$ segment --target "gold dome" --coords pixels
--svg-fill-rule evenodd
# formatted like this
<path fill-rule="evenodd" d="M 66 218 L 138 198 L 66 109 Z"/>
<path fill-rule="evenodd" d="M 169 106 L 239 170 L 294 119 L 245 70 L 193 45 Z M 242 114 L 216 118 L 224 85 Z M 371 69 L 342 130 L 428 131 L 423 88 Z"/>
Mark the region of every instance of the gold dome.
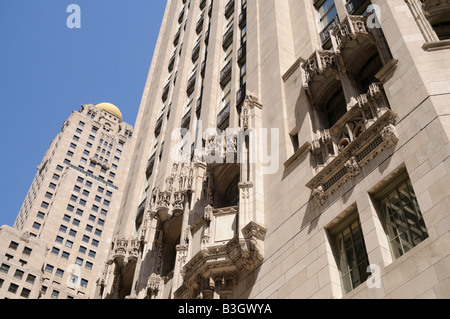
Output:
<path fill-rule="evenodd" d="M 101 103 L 95 106 L 100 109 L 108 112 L 115 116 L 119 119 L 119 122 L 123 122 L 121 121 L 123 120 L 121 111 L 114 105 L 110 103 Z"/>

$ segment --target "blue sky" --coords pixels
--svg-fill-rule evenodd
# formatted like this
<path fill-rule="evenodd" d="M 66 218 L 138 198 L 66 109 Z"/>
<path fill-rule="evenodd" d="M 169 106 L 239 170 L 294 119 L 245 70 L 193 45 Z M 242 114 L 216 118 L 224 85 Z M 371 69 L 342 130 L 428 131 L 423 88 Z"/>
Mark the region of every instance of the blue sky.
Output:
<path fill-rule="evenodd" d="M 2 115 L 1 125 L 2 147 L 10 153 L 1 157 L 2 178 L 0 184 L 1 207 L 0 224 L 12 226 L 34 177 L 36 170 L 51 141 L 60 131 L 62 124 L 74 110 L 78 110 L 82 104 L 96 104 L 109 101 L 121 109 L 125 122 L 134 125 L 164 12 L 166 1 L 160 0 L 0 0 L 0 107 Z M 81 10 L 81 29 L 68 29 L 66 22 L 71 13 L 66 12 L 69 4 L 77 4 Z"/>

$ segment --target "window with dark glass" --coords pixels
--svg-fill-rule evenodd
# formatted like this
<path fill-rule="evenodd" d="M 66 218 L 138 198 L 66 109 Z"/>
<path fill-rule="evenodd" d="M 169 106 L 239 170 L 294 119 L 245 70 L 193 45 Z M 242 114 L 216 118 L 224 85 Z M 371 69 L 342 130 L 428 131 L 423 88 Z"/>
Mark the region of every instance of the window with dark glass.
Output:
<path fill-rule="evenodd" d="M 385 224 L 385 228 L 390 244 L 392 253 L 394 258 L 398 258 L 429 237 L 428 232 L 411 183 L 406 171 L 393 183 L 391 187 L 387 188 L 381 193 L 377 194 L 376 197 L 381 205 L 382 215 Z"/>
<path fill-rule="evenodd" d="M 367 280 L 369 274 L 368 270 L 369 262 L 359 218 L 356 212 L 355 212 L 340 222 L 340 223 L 330 230 L 330 234 L 332 238 L 335 258 L 340 275 L 342 288 L 344 295 L 351 291 L 358 286 Z"/>

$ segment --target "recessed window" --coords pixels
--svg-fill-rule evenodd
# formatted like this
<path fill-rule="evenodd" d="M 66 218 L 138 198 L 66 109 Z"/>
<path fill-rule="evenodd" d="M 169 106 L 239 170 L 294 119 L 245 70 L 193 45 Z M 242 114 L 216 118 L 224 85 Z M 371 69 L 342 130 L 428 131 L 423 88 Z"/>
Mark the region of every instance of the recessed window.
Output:
<path fill-rule="evenodd" d="M 80 282 L 81 287 L 87 287 L 88 283 L 88 280 L 85 279 L 81 279 L 81 284 Z"/>
<path fill-rule="evenodd" d="M 61 244 L 63 243 L 63 237 L 59 236 L 57 236 L 55 240 L 56 243 Z"/>
<path fill-rule="evenodd" d="M 65 246 L 68 248 L 72 248 L 73 246 L 73 242 L 69 240 L 66 240 L 66 242 Z"/>
<path fill-rule="evenodd" d="M 59 229 L 60 232 L 65 233 L 66 233 L 67 229 L 67 227 L 63 225 L 61 225 Z"/>
<path fill-rule="evenodd" d="M 24 247 L 22 254 L 25 255 L 30 256 L 32 251 L 32 249 L 28 247 Z"/>
<path fill-rule="evenodd" d="M 17 291 L 19 287 L 17 284 L 11 283 L 8 289 L 8 293 L 9 292 L 14 294 L 18 292 Z"/>
<path fill-rule="evenodd" d="M 63 251 L 61 257 L 65 259 L 68 259 L 70 256 L 71 255 L 67 252 Z"/>
<path fill-rule="evenodd" d="M 68 222 L 70 222 L 71 218 L 69 215 L 65 214 L 63 217 L 63 221 Z"/>
<path fill-rule="evenodd" d="M 22 280 L 24 273 L 24 271 L 17 269 L 14 274 L 14 278 L 21 280 Z"/>
<path fill-rule="evenodd" d="M 85 254 L 87 250 L 87 248 L 83 246 L 80 246 L 79 251 L 78 252 L 82 254 Z"/>
<path fill-rule="evenodd" d="M 406 253 L 411 249 L 429 237 L 428 232 L 411 183 L 406 172 L 405 172 L 393 182 L 390 187 L 385 188 L 375 196 L 380 204 L 382 212 L 382 216 L 394 259 L 398 258 Z"/>
<path fill-rule="evenodd" d="M 83 258 L 82 260 L 81 258 L 77 257 L 75 263 L 77 265 L 82 266 L 83 262 Z"/>
<path fill-rule="evenodd" d="M 26 281 L 26 282 L 30 284 L 34 284 L 35 280 L 36 280 L 36 276 L 32 275 L 33 274 L 28 274 Z"/>
<path fill-rule="evenodd" d="M 95 258 L 96 254 L 96 252 L 92 250 L 90 250 L 88 256 L 92 258 Z"/>
<path fill-rule="evenodd" d="M 28 289 L 27 288 L 23 288 L 21 293 L 20 296 L 27 299 L 29 298 L 31 291 Z"/>
<path fill-rule="evenodd" d="M 59 249 L 55 247 L 53 247 L 51 251 L 51 254 L 58 255 L 59 255 L 60 249 Z"/>
<path fill-rule="evenodd" d="M 358 214 L 354 213 L 346 218 L 330 231 L 332 237 L 334 252 L 338 269 L 340 274 L 343 293 L 346 294 L 367 280 L 369 275 L 368 271 L 369 262 L 363 235 Z"/>
<path fill-rule="evenodd" d="M 72 212 L 74 211 L 75 207 L 74 206 L 69 204 L 66 209 L 67 211 Z"/>
<path fill-rule="evenodd" d="M 53 272 L 54 266 L 47 264 L 45 268 L 45 271 L 51 273 Z"/>
<path fill-rule="evenodd" d="M 52 293 L 51 298 L 54 299 L 58 299 L 59 295 L 59 291 L 55 290 L 53 290 Z"/>
<path fill-rule="evenodd" d="M 10 268 L 10 266 L 6 264 L 2 264 L 0 268 L 0 272 L 3 273 L 7 274 Z"/>
<path fill-rule="evenodd" d="M 86 262 L 85 264 L 85 268 L 89 270 L 92 270 L 93 266 L 93 263 L 89 262 Z"/>
<path fill-rule="evenodd" d="M 19 245 L 17 242 L 11 241 L 9 247 L 10 249 L 17 250 L 17 248 Z"/>
<path fill-rule="evenodd" d="M 62 278 L 64 274 L 64 271 L 63 270 L 58 268 L 55 273 L 56 276 Z"/>
<path fill-rule="evenodd" d="M 36 230 L 39 230 L 41 226 L 41 224 L 40 223 L 34 222 L 32 228 Z"/>
<path fill-rule="evenodd" d="M 76 231 L 72 229 L 69 231 L 69 235 L 72 237 L 76 237 L 77 231 Z"/>

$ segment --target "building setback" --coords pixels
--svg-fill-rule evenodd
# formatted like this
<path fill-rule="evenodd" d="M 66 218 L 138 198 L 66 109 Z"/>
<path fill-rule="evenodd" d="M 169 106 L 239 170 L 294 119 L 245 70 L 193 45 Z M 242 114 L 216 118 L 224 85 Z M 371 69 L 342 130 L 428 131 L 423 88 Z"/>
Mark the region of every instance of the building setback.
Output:
<path fill-rule="evenodd" d="M 32 249 L 33 268 L 40 274 L 32 273 L 41 280 L 32 287 L 30 294 L 20 294 L 22 298 L 90 298 L 95 294 L 96 280 L 103 269 L 103 264 L 112 240 L 112 232 L 115 226 L 117 213 L 133 147 L 133 129 L 129 124 L 122 122 L 122 114 L 117 107 L 109 103 L 104 103 L 97 105 L 83 105 L 79 112 L 73 112 L 63 125 L 61 131 L 51 143 L 42 161 L 21 209 L 14 224 L 14 229 L 2 228 L 1 241 L 11 251 L 10 245 L 20 244 L 26 237 L 40 249 Z M 13 267 L 20 257 L 14 256 L 3 262 L 8 266 Z M 4 274 L 0 272 L 0 277 L 3 281 Z M 2 291 L 9 288 L 3 285 Z M 17 239 L 11 238 L 14 234 Z"/>

